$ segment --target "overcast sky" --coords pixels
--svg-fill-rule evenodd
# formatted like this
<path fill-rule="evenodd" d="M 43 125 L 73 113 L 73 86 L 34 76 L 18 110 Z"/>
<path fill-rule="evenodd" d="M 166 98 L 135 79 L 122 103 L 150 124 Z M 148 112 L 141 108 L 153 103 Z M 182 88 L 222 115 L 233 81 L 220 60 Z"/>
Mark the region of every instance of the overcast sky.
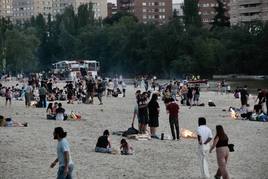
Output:
<path fill-rule="evenodd" d="M 173 3 L 183 2 L 183 0 L 173 0 Z M 111 2 L 116 3 L 116 0 L 108 0 L 108 2 Z"/>

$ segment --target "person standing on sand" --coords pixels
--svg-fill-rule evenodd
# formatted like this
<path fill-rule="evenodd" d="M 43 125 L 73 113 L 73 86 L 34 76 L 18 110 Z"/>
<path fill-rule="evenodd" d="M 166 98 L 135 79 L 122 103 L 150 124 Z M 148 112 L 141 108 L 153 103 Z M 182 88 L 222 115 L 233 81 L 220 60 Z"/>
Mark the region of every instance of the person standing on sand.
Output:
<path fill-rule="evenodd" d="M 6 96 L 6 101 L 5 105 L 7 106 L 8 100 L 9 102 L 9 106 L 11 106 L 12 94 L 12 92 L 9 86 L 7 89 L 6 87 L 5 98 Z"/>
<path fill-rule="evenodd" d="M 265 92 L 266 94 L 265 93 L 266 100 L 266 114 L 268 114 L 268 92 L 267 88 Z"/>
<path fill-rule="evenodd" d="M 50 167 L 53 168 L 54 168 L 57 163 L 59 162 L 59 168 L 57 174 L 57 179 L 72 179 L 72 173 L 74 166 L 71 157 L 69 144 L 66 138 L 67 132 L 64 132 L 63 128 L 62 127 L 58 127 L 54 129 L 54 131 L 53 135 L 55 140 L 58 140 L 57 149 L 57 157 L 55 161 L 51 163 Z"/>
<path fill-rule="evenodd" d="M 240 94 L 241 104 L 241 108 L 245 108 L 248 103 L 248 99 L 249 95 L 247 91 L 247 87 L 246 84 L 242 90 L 241 88 Z"/>
<path fill-rule="evenodd" d="M 172 97 L 171 99 L 170 97 L 170 101 L 172 101 L 167 105 L 166 110 L 167 108 L 167 113 L 169 113 L 169 122 L 172 135 L 174 141 L 175 140 L 177 136 L 177 140 L 181 139 L 180 138 L 179 125 L 178 116 L 179 110 L 179 106 Z M 176 136 L 175 134 L 174 127 L 175 127 L 176 132 Z"/>
<path fill-rule="evenodd" d="M 206 126 L 206 119 L 202 117 L 201 116 L 198 120 L 198 123 L 199 127 L 197 128 L 198 142 L 198 155 L 200 163 L 200 166 L 202 178 L 209 178 L 210 176 L 208 166 L 207 156 L 210 148 L 209 142 L 212 140 L 212 134 L 211 129 Z"/>
<path fill-rule="evenodd" d="M 25 89 L 25 103 L 26 107 L 30 107 L 31 104 L 30 104 L 33 92 L 33 88 L 30 81 L 29 82 Z"/>
<path fill-rule="evenodd" d="M 215 147 L 216 147 L 216 153 L 218 165 L 218 169 L 216 175 L 215 174 L 215 179 L 220 179 L 222 175 L 223 179 L 229 179 L 229 175 L 226 167 L 229 154 L 228 141 L 228 137 L 225 133 L 223 128 L 221 125 L 217 125 L 216 128 L 216 136 L 215 136 L 213 144 L 210 149 L 210 154 Z"/>
<path fill-rule="evenodd" d="M 149 120 L 149 124 L 151 136 L 153 138 L 159 138 L 156 135 L 156 128 L 159 127 L 159 114 L 160 108 L 158 102 L 157 103 L 158 96 L 155 92 L 152 96 L 152 97 L 149 103 L 148 104 Z"/>

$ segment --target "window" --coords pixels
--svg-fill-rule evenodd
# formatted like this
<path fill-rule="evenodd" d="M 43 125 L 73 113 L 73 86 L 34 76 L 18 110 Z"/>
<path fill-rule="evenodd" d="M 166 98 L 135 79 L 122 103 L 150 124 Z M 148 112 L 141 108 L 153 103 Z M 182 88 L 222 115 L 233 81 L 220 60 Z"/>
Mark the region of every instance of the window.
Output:
<path fill-rule="evenodd" d="M 146 6 L 146 2 L 143 2 L 142 5 L 145 6 Z"/>
<path fill-rule="evenodd" d="M 146 12 L 146 9 L 143 9 L 143 12 Z"/>
<path fill-rule="evenodd" d="M 147 19 L 147 16 L 145 15 L 143 15 L 143 19 Z"/>

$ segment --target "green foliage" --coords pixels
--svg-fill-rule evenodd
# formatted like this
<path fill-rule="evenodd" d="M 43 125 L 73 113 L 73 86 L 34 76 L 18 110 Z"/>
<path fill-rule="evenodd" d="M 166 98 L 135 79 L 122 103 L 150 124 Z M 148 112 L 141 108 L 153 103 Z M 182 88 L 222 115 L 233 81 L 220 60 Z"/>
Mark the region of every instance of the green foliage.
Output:
<path fill-rule="evenodd" d="M 211 30 L 215 29 L 213 28 L 222 27 L 230 27 L 230 18 L 226 16 L 227 9 L 224 6 L 224 4 L 222 0 L 217 0 L 218 5 L 216 8 L 215 6 L 216 14 L 213 20 Z"/>
<path fill-rule="evenodd" d="M 38 63 L 33 53 L 36 47 L 38 46 L 39 42 L 38 38 L 34 35 L 34 29 L 27 29 L 23 31 L 19 31 L 15 29 L 11 30 L 7 30 L 6 34 L 7 62 L 7 69 L 17 72 L 30 72 L 36 70 Z"/>
<path fill-rule="evenodd" d="M 198 12 L 199 12 L 198 4 L 198 0 L 184 0 L 184 5 L 183 9 L 184 17 L 184 23 L 186 26 L 186 27 L 190 26 L 194 26 L 201 27 L 202 25 L 201 18 Z"/>
<path fill-rule="evenodd" d="M 199 74 L 208 77 L 214 74 L 228 74 L 233 73 L 256 74 L 268 74 L 268 25 L 259 22 L 227 28 L 218 24 L 211 32 L 207 29 L 201 28 L 200 16 L 198 15 L 197 0 L 187 0 L 184 9 L 185 15 L 183 23 L 179 17 L 174 17 L 168 24 L 160 26 L 153 24 L 146 24 L 138 23 L 137 18 L 130 14 L 121 12 L 101 21 L 93 19 L 92 5 L 89 4 L 80 6 L 76 15 L 72 7 L 68 7 L 62 15 L 57 15 L 52 22 L 50 14 L 46 22 L 41 14 L 33 18 L 22 28 L 19 26 L 13 27 L 2 22 L 0 27 L 1 31 L 1 53 L 6 47 L 6 56 L 8 69 L 16 72 L 50 68 L 52 63 L 62 60 L 77 59 L 83 59 L 96 60 L 100 61 L 102 73 L 107 74 L 121 73 L 128 76 L 147 73 L 156 75 L 160 77 L 169 77 L 189 73 Z"/>

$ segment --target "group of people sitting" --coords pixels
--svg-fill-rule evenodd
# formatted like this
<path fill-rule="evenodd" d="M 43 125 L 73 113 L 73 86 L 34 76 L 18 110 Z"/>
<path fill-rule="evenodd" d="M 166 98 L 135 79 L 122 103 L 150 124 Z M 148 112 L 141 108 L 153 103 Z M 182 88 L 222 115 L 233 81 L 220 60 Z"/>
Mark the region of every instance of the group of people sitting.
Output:
<path fill-rule="evenodd" d="M 111 146 L 111 141 L 110 143 L 109 136 L 110 134 L 108 130 L 106 130 L 102 133 L 104 134 L 98 138 L 95 149 L 95 152 L 106 153 L 113 153 L 114 151 Z M 134 151 L 133 152 L 133 147 L 129 144 L 128 143 L 125 139 L 122 139 L 120 143 L 120 147 L 121 155 L 132 155 Z"/>
<path fill-rule="evenodd" d="M 55 102 L 54 104 L 50 103 L 49 103 L 46 111 L 47 113 L 47 119 L 52 120 L 61 120 L 59 121 L 67 120 L 67 115 L 65 113 L 65 109 L 63 108 L 61 103 L 59 103 Z"/>

